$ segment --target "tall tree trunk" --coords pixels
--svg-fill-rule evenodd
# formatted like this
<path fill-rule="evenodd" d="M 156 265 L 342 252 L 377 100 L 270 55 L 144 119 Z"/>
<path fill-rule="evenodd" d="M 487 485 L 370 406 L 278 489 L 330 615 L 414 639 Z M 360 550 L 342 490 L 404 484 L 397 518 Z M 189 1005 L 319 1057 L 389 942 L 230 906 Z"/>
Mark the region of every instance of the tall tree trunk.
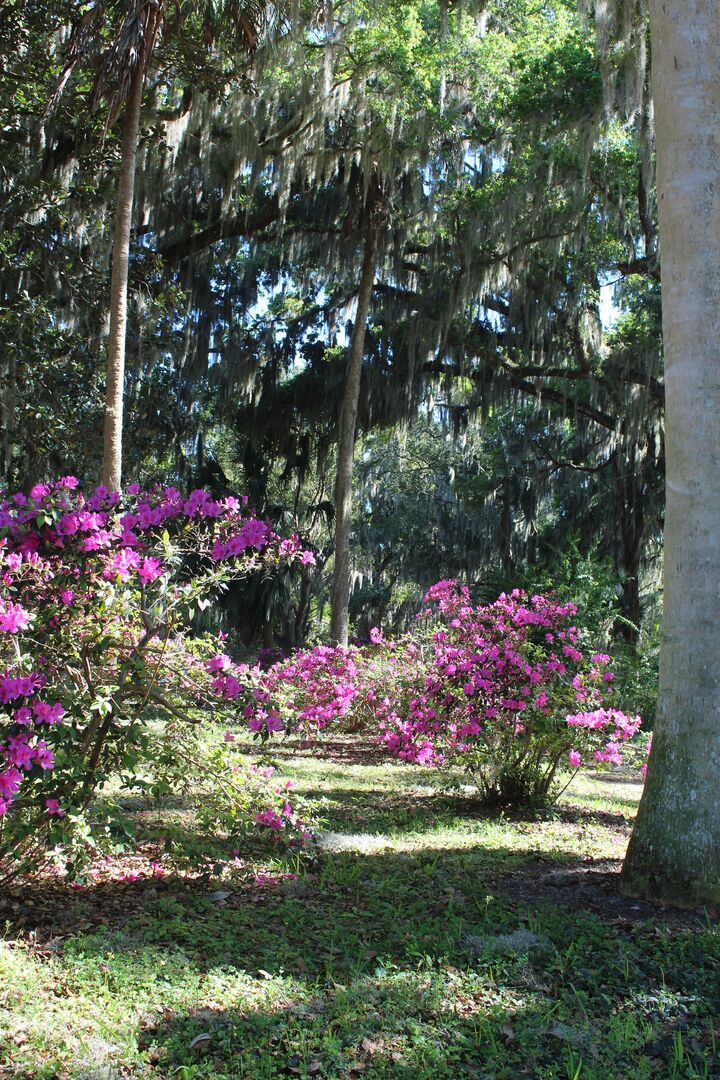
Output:
<path fill-rule="evenodd" d="M 716 807 L 720 773 L 720 622 L 717 605 L 720 592 L 720 126 L 720 0 L 651 0 L 653 80 L 656 115 L 664 345 L 666 364 L 666 501 L 663 634 L 658 711 L 646 786 L 623 869 L 622 888 L 627 895 L 666 899 L 690 905 L 720 903 L 720 816 Z"/>
<path fill-rule="evenodd" d="M 616 635 L 630 645 L 637 646 L 642 615 L 640 597 L 640 573 L 645 529 L 642 481 L 636 474 L 636 455 L 633 451 L 629 455 L 616 454 L 613 465 L 620 537 L 622 548 L 620 555 L 620 568 L 622 572 L 622 588 L 621 611 L 623 619 L 616 624 Z"/>
<path fill-rule="evenodd" d="M 297 649 L 304 645 L 307 634 L 307 626 L 310 612 L 311 590 L 311 577 L 309 572 L 305 572 L 301 575 L 297 607 L 295 615 L 292 639 L 292 646 Z"/>
<path fill-rule="evenodd" d="M 135 71 L 124 114 L 114 238 L 113 242 L 110 299 L 110 321 L 108 345 L 103 458 L 103 482 L 110 490 L 117 491 L 121 486 L 122 459 L 123 402 L 126 346 L 129 252 L 141 108 L 144 82 L 144 66 L 139 64 Z"/>
<path fill-rule="evenodd" d="M 334 566 L 331 599 L 331 617 L 330 634 L 332 643 L 347 646 L 349 633 L 350 557 L 350 537 L 352 502 L 352 483 L 356 428 L 367 321 L 374 280 L 377 256 L 378 226 L 375 213 L 371 211 L 366 235 L 356 315 L 352 333 L 339 426 L 338 457 L 335 490 Z"/>

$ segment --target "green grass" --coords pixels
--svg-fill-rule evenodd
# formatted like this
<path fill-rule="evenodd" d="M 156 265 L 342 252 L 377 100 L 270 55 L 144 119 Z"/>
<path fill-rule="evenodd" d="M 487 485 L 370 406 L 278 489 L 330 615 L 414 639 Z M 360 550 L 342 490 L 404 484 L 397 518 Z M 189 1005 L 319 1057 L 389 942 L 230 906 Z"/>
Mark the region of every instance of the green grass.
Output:
<path fill-rule="evenodd" d="M 480 815 L 464 791 L 444 792 L 435 773 L 410 767 L 323 759 L 284 752 L 277 759 L 303 792 L 320 802 L 326 825 L 317 856 L 305 870 L 261 848 L 227 871 L 220 882 L 169 877 L 109 883 L 78 891 L 43 883 L 26 886 L 22 896 L 3 898 L 1 912 L 8 920 L 0 951 L 0 1077 L 171 1078 L 379 1077 L 597 1080 L 720 1077 L 720 932 L 707 918 L 622 901 L 613 890 L 640 790 L 624 779 L 586 778 L 568 791 L 554 812 L 534 821 Z M 167 826 L 176 809 L 142 814 L 147 829 Z"/>

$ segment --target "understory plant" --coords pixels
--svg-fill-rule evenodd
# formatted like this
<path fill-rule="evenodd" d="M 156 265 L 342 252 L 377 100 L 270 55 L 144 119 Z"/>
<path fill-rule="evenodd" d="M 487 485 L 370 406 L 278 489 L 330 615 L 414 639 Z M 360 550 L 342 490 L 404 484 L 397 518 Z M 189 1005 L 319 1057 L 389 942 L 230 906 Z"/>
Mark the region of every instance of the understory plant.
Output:
<path fill-rule="evenodd" d="M 500 596 L 493 604 L 471 605 L 467 589 L 454 581 L 442 581 L 428 591 L 414 631 L 397 641 L 386 640 L 376 628 L 369 645 L 345 650 L 322 647 L 295 655 L 263 672 L 256 668 L 243 715 L 250 729 L 266 738 L 281 730 L 298 730 L 319 741 L 328 732 L 363 730 L 391 754 L 410 762 L 445 769 L 463 769 L 486 805 L 517 806 L 546 802 L 558 793 L 560 777 L 583 766 L 598 768 L 622 763 L 622 747 L 640 731 L 640 717 L 626 715 L 616 704 L 611 656 L 588 646 L 576 624 L 576 605 L 545 595 L 529 595 L 519 590 Z M 249 692 L 238 680 L 232 690 L 240 697 Z M 225 680 L 237 678 L 226 669 Z"/>
<path fill-rule="evenodd" d="M 278 565 L 311 559 L 295 537 L 283 540 L 239 498 L 216 499 L 203 489 L 186 496 L 174 487 L 157 487 L 145 492 L 131 484 L 123 495 L 100 488 L 84 493 L 70 476 L 0 500 L 0 881 L 55 859 L 73 874 L 82 860 L 119 842 L 125 830 L 122 810 L 97 794 L 113 786 L 161 794 L 184 787 L 201 802 L 209 823 L 230 833 L 259 826 L 299 841 L 307 834 L 286 789 L 268 772 L 246 763 L 229 742 L 211 748 L 192 731 L 210 721 L 236 722 L 238 705 L 215 689 L 217 640 L 190 634 L 192 611 L 207 606 L 229 582 L 250 574 L 271 574 Z"/>

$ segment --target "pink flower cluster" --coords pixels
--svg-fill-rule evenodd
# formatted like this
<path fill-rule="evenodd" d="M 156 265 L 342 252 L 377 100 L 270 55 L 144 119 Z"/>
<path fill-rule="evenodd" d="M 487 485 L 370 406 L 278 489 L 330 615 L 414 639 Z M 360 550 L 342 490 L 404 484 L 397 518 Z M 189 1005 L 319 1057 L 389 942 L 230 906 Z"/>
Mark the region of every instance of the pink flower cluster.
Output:
<path fill-rule="evenodd" d="M 126 715 L 141 721 L 141 711 L 155 691 L 157 701 L 172 699 L 168 714 L 207 707 L 211 697 L 221 709 L 235 701 L 241 687 L 227 657 L 217 657 L 206 669 L 185 639 L 187 606 L 217 587 L 258 567 L 291 562 L 302 564 L 309 560 L 297 536 L 285 542 L 249 509 L 247 499 L 217 498 L 201 488 L 185 496 L 177 488 L 158 485 L 147 491 L 131 484 L 123 495 L 101 486 L 85 493 L 74 476 L 50 483 L 35 484 L 29 494 L 0 492 L 0 662 L 5 667 L 0 677 L 0 816 L 7 817 L 0 846 L 0 863 L 12 842 L 9 823 L 22 814 L 25 830 L 39 816 L 63 817 L 77 786 L 87 791 L 88 767 L 99 777 L 105 761 L 97 716 Z M 283 723 L 257 700 L 250 722 L 268 731 L 278 731 Z M 114 755 L 127 735 L 126 720 L 114 736 Z"/>
<path fill-rule="evenodd" d="M 213 676 L 211 684 L 213 691 L 222 702 L 235 702 L 241 697 L 246 703 L 242 712 L 249 730 L 264 737 L 271 733 L 277 732 L 283 729 L 284 725 L 277 711 L 270 702 L 270 695 L 260 684 L 260 671 L 258 667 L 251 668 L 246 664 L 236 664 L 225 654 L 218 654 L 205 661 L 205 670 Z"/>
<path fill-rule="evenodd" d="M 10 602 L 5 604 L 0 603 L 0 632 L 11 633 L 15 633 L 26 630 L 29 626 L 32 618 L 31 614 L 18 604 Z"/>
<path fill-rule="evenodd" d="M 603 731 L 610 736 L 605 746 L 595 750 L 593 755 L 596 761 L 614 764 L 622 764 L 621 744 L 632 738 L 639 732 L 641 725 L 640 716 L 630 717 L 614 709 L 599 708 L 593 711 L 569 715 L 565 718 L 568 726 L 583 728 L 592 731 Z M 582 765 L 582 758 L 578 751 L 572 750 L 569 754 L 570 763 L 575 767 Z"/>
<path fill-rule="evenodd" d="M 427 592 L 424 598 L 425 608 L 417 614 L 416 618 L 421 619 L 435 614 L 436 612 L 445 617 L 452 617 L 470 608 L 470 596 L 468 587 L 459 583 L 454 579 L 443 579 L 431 587 Z"/>
<path fill-rule="evenodd" d="M 425 764 L 441 764 L 461 758 L 477 766 L 537 762 L 539 749 L 544 746 L 550 772 L 557 768 L 563 753 L 573 767 L 579 767 L 586 752 L 599 762 L 620 763 L 620 744 L 636 735 L 641 720 L 605 706 L 606 698 L 612 694 L 612 673 L 606 669 L 611 657 L 595 652 L 588 661 L 580 644 L 580 632 L 573 622 L 577 607 L 540 595 L 529 597 L 519 590 L 501 596 L 491 605 L 470 606 L 465 590 L 443 581 L 426 595 L 427 612 L 439 615 L 443 624 L 432 633 L 432 657 L 425 663 L 422 677 L 405 680 L 405 693 L 381 708 L 379 726 L 389 750 L 403 758 Z M 572 728 L 584 732 L 579 746 Z"/>
<path fill-rule="evenodd" d="M 214 675 L 211 687 L 223 701 L 239 700 L 243 704 L 242 715 L 248 729 L 264 738 L 283 730 L 289 720 L 293 730 L 314 733 L 331 725 L 335 730 L 342 726 L 343 719 L 352 715 L 354 702 L 360 692 L 360 680 L 355 658 L 361 655 L 360 650 L 318 646 L 312 650 L 298 653 L 273 665 L 266 672 L 258 665 L 251 668 L 246 664 L 234 664 L 226 654 L 217 654 L 206 662 L 206 670 Z"/>
<path fill-rule="evenodd" d="M 337 730 L 342 726 L 342 721 L 350 714 L 359 690 L 359 674 L 356 662 L 357 650 L 320 645 L 311 651 L 299 653 L 273 666 L 263 679 L 262 690 L 256 690 L 254 695 L 267 694 L 267 700 L 279 701 L 282 712 L 293 717 L 293 729 L 303 731 L 320 731 L 331 725 Z"/>
<path fill-rule="evenodd" d="M 290 791 L 294 785 L 292 781 L 288 780 L 282 785 L 275 788 L 275 805 L 257 812 L 255 816 L 256 827 L 269 829 L 273 833 L 279 834 L 284 831 L 288 831 L 294 834 L 290 843 L 292 847 L 298 844 L 306 844 L 311 838 L 310 832 L 289 801 Z M 275 774 L 274 766 L 259 766 L 252 764 L 249 767 L 250 772 L 260 779 L 269 780 Z"/>
<path fill-rule="evenodd" d="M 376 627 L 367 646 L 347 650 L 318 647 L 275 664 L 265 674 L 255 669 L 251 700 L 246 706 L 245 717 L 279 715 L 289 729 L 311 732 L 365 729 L 393 755 L 418 764 L 440 766 L 462 763 L 482 784 L 490 785 L 494 776 L 518 770 L 534 773 L 534 783 L 551 785 L 557 770 L 565 763 L 575 768 L 586 762 L 619 764 L 622 745 L 638 733 L 641 719 L 628 716 L 610 703 L 614 692 L 608 654 L 586 651 L 576 621 L 577 607 L 548 596 L 526 594 L 516 589 L 488 605 L 472 606 L 467 588 L 453 581 L 441 581 L 427 593 L 415 632 L 398 641 L 388 641 Z"/>
<path fill-rule="evenodd" d="M 69 543 L 84 553 L 111 552 L 103 562 L 103 573 L 109 580 L 117 576 L 125 582 L 135 572 L 143 582 L 154 581 L 162 572 L 161 562 L 151 556 L 143 558 L 131 549 L 143 549 L 143 536 L 177 521 L 217 523 L 217 531 L 211 555 L 216 561 L 234 558 L 250 549 L 262 550 L 278 539 L 269 524 L 248 513 L 246 498 L 216 499 L 205 489 L 197 489 L 186 498 L 177 488 L 157 486 L 146 493 L 137 485 L 128 485 L 126 498 L 100 484 L 90 496 L 81 492 L 75 477 L 66 477 L 51 484 L 35 485 L 29 498 L 21 493 L 0 499 L 0 530 L 6 531 L 12 570 L 20 565 L 17 559 L 39 550 L 65 549 Z M 16 629 L 27 629 L 22 611 L 15 612 L 13 605 L 0 607 L 0 629 L 6 629 L 3 621 L 18 623 Z M 298 541 L 295 553 L 300 561 L 304 554 Z M 133 505 L 123 508 L 123 502 L 129 500 Z"/>
<path fill-rule="evenodd" d="M 17 678 L 6 675 L 0 678 L 0 688 L 4 705 L 24 699 L 24 703 L 18 706 L 12 715 L 12 723 L 4 736 L 0 728 L 0 817 L 4 817 L 20 792 L 27 774 L 35 767 L 48 772 L 54 768 L 55 756 L 47 741 L 36 734 L 35 728 L 50 728 L 62 721 L 65 711 L 59 701 L 51 705 L 34 696 L 36 690 L 43 686 L 44 678 L 36 674 Z M 56 800 L 46 800 L 47 812 L 53 814 L 64 814 Z"/>

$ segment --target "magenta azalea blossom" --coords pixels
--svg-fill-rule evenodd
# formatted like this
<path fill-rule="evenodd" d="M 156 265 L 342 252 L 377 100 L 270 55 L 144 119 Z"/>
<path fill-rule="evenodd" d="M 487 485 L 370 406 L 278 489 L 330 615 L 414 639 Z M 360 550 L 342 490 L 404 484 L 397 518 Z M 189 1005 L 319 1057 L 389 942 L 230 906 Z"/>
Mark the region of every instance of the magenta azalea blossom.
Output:
<path fill-rule="evenodd" d="M 16 633 L 27 629 L 30 625 L 33 616 L 20 605 L 12 602 L 4 605 L 0 602 L 0 631 L 11 633 Z"/>

